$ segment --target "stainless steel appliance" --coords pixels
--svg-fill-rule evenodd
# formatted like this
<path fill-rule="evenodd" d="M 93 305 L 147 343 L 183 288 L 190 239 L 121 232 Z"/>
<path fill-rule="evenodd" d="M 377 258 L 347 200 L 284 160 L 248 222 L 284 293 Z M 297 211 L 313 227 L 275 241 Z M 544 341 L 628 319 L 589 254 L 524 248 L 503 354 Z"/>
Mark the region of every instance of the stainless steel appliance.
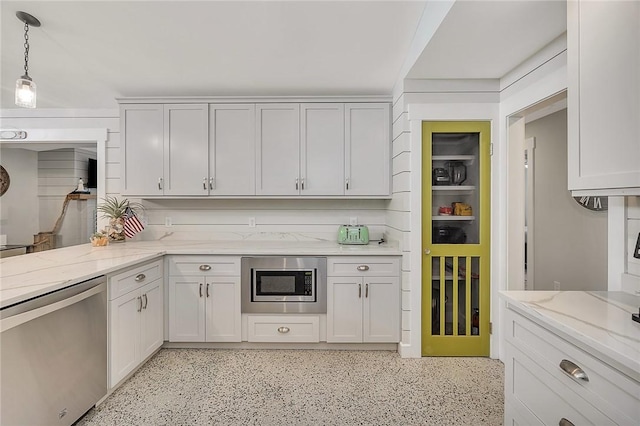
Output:
<path fill-rule="evenodd" d="M 369 243 L 369 231 L 367 226 L 361 225 L 340 225 L 338 233 L 338 243 L 342 244 L 365 245 Z"/>
<path fill-rule="evenodd" d="M 107 394 L 107 312 L 106 277 L 97 278 L 14 305 L 3 308 L 0 312 L 0 405 L 0 425 L 71 425 Z"/>
<path fill-rule="evenodd" d="M 241 262 L 241 298 L 242 313 L 326 313 L 326 258 L 318 257 L 295 257 L 263 256 L 261 257 L 242 257 Z"/>

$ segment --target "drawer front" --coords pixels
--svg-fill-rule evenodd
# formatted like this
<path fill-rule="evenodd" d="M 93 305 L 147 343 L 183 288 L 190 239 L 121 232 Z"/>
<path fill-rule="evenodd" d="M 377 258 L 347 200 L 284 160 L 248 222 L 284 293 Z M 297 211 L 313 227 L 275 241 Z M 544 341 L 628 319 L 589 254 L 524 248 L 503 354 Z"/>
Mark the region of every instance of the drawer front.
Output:
<path fill-rule="evenodd" d="M 342 257 L 331 257 L 327 258 L 327 276 L 399 276 L 400 272 L 400 259 L 396 257 L 385 257 L 381 256 L 361 257 L 344 256 Z"/>
<path fill-rule="evenodd" d="M 302 342 L 315 343 L 319 342 L 319 316 L 272 316 L 248 315 L 248 342 Z"/>
<path fill-rule="evenodd" d="M 163 261 L 161 259 L 135 267 L 109 276 L 109 301 L 114 299 L 139 288 L 155 280 L 163 277 Z"/>
<path fill-rule="evenodd" d="M 595 425 L 600 426 L 615 425 L 615 422 L 596 409 L 594 405 L 586 400 L 560 380 L 520 351 L 511 344 L 507 343 L 505 353 L 506 357 L 505 366 L 505 403 L 512 405 L 523 418 L 535 416 L 544 425 L 558 425 L 563 418 L 575 425 Z"/>
<path fill-rule="evenodd" d="M 228 256 L 178 256 L 174 255 L 169 258 L 169 273 L 173 276 L 205 275 L 210 276 L 240 276 L 240 257 Z"/>
<path fill-rule="evenodd" d="M 618 423 L 623 424 L 632 424 L 640 418 L 640 384 L 622 373 L 556 335 L 507 308 L 505 317 L 507 326 L 505 336 L 507 341 L 529 355 L 554 376 L 568 387 L 576 392 Z M 565 360 L 569 361 L 581 368 L 588 377 L 588 381 L 570 376 L 559 366 Z"/>

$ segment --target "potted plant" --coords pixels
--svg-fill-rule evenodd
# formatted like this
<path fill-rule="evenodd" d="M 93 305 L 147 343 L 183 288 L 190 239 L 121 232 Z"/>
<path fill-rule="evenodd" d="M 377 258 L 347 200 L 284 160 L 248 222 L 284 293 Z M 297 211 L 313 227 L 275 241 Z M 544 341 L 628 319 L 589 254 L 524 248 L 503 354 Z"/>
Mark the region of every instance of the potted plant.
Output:
<path fill-rule="evenodd" d="M 102 213 L 102 217 L 109 218 L 108 236 L 110 241 L 117 242 L 125 241 L 124 224 L 124 217 L 127 207 L 131 208 L 136 214 L 138 214 L 145 210 L 142 204 L 135 202 L 131 202 L 126 198 L 119 200 L 115 197 L 106 196 L 103 203 L 97 206 L 97 210 Z"/>

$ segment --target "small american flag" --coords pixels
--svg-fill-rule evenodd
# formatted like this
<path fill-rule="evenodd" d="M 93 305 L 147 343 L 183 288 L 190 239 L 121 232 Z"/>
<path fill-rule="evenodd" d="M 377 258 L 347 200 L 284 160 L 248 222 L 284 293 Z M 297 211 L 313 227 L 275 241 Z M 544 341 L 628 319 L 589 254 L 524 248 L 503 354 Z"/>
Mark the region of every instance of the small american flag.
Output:
<path fill-rule="evenodd" d="M 144 226 L 135 213 L 130 207 L 127 207 L 124 214 L 124 230 L 126 237 L 131 238 L 137 233 L 142 231 L 144 228 Z"/>

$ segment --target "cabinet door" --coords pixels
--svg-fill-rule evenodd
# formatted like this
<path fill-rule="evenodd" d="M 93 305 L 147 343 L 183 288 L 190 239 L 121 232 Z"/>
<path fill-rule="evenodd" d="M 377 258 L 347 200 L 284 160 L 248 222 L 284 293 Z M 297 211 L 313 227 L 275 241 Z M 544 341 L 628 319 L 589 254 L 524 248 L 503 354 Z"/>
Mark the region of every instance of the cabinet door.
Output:
<path fill-rule="evenodd" d="M 155 196 L 162 195 L 161 182 L 164 176 L 163 165 L 163 105 L 122 105 L 121 110 L 121 123 L 122 144 L 121 149 L 122 153 L 121 190 L 122 195 L 149 196 Z"/>
<path fill-rule="evenodd" d="M 134 291 L 120 297 L 110 302 L 110 386 L 113 386 L 121 380 L 129 373 L 135 369 L 139 362 L 140 346 L 140 321 L 141 299 L 139 291 Z"/>
<path fill-rule="evenodd" d="M 165 149 L 164 164 L 164 195 L 187 195 L 191 196 L 208 195 L 208 179 L 209 175 L 208 166 L 208 104 L 170 104 L 164 106 L 164 145 Z"/>
<path fill-rule="evenodd" d="M 399 279 L 395 277 L 366 277 L 364 280 L 364 304 L 363 321 L 364 331 L 363 342 L 399 342 L 400 330 L 400 296 Z"/>
<path fill-rule="evenodd" d="M 569 190 L 609 189 L 611 195 L 614 189 L 635 188 L 633 193 L 640 194 L 640 91 L 640 1 L 569 1 L 568 6 L 568 116 L 568 127 Z"/>
<path fill-rule="evenodd" d="M 210 195 L 255 195 L 255 106 L 239 104 L 211 104 L 209 108 L 210 178 Z"/>
<path fill-rule="evenodd" d="M 241 337 L 240 286 L 240 277 L 207 277 L 206 286 L 206 341 L 213 342 L 241 342 Z"/>
<path fill-rule="evenodd" d="M 300 194 L 312 196 L 325 195 L 343 195 L 345 186 L 344 173 L 344 104 L 301 104 L 301 175 Z"/>
<path fill-rule="evenodd" d="M 141 346 L 140 361 L 144 360 L 163 344 L 164 336 L 164 325 L 163 284 L 163 280 L 161 279 L 150 283 L 145 286 L 140 290 L 142 299 L 142 307 L 140 319 L 141 320 L 140 335 L 140 342 Z"/>
<path fill-rule="evenodd" d="M 347 181 L 345 185 L 345 195 L 362 196 L 388 196 L 390 192 L 390 154 L 391 146 L 390 123 L 390 111 L 389 104 L 345 104 L 345 177 Z"/>
<path fill-rule="evenodd" d="M 299 159 L 299 143 L 300 139 L 299 126 L 299 104 L 260 104 L 256 106 L 257 146 L 256 150 L 257 158 L 256 164 L 257 180 L 256 194 L 261 195 L 298 195 L 300 186 Z"/>
<path fill-rule="evenodd" d="M 205 297 L 204 299 L 205 282 L 204 277 L 170 277 L 169 284 L 169 340 L 173 342 L 203 342 L 205 339 Z"/>
<path fill-rule="evenodd" d="M 364 292 L 362 278 L 358 277 L 328 277 L 327 282 L 327 342 L 331 343 L 336 342 L 358 343 L 362 342 L 363 337 L 362 316 L 362 308 Z"/>

